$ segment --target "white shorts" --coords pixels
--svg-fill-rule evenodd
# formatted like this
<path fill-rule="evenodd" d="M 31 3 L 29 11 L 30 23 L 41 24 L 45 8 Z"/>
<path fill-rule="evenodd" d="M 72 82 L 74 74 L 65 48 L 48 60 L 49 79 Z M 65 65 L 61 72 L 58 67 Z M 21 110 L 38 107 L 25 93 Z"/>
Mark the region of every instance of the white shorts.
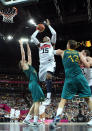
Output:
<path fill-rule="evenodd" d="M 53 73 L 54 73 L 56 65 L 56 63 L 52 61 L 53 62 L 43 63 L 45 64 L 40 64 L 39 71 L 39 80 L 41 81 L 45 81 L 46 79 L 47 72 L 49 71 Z"/>

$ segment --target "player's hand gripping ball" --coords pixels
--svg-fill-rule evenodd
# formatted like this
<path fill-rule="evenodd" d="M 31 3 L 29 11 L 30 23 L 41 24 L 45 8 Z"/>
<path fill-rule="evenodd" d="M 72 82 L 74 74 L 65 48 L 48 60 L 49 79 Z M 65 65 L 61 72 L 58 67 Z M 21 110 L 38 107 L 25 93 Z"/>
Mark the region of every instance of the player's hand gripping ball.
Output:
<path fill-rule="evenodd" d="M 45 30 L 45 26 L 42 24 L 38 24 L 36 28 L 38 30 L 41 32 L 43 32 Z"/>

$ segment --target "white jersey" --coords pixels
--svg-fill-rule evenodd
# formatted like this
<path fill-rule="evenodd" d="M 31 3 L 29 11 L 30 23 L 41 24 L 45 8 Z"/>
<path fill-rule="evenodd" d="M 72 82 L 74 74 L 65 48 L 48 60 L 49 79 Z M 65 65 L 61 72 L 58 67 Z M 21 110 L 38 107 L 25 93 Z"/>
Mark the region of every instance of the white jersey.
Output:
<path fill-rule="evenodd" d="M 51 43 L 55 44 L 56 42 L 56 33 L 54 29 L 49 25 L 48 28 L 50 29 L 52 36 L 50 42 L 40 43 L 36 36 L 37 36 L 37 35 L 39 32 L 39 30 L 37 30 L 32 34 L 31 38 L 34 42 L 36 45 L 40 45 L 39 50 L 39 58 L 40 62 L 39 73 L 39 80 L 41 81 L 45 81 L 46 79 L 46 75 L 48 71 L 53 72 L 54 72 L 56 64 L 55 62 L 54 55 L 54 51 Z"/>
<path fill-rule="evenodd" d="M 40 43 L 39 54 L 40 65 L 39 68 L 39 80 L 41 81 L 45 81 L 46 79 L 46 75 L 48 71 L 52 72 L 52 74 L 55 70 L 56 63 L 55 62 L 54 55 L 54 51 L 52 46 L 50 42 L 48 43 Z"/>
<path fill-rule="evenodd" d="M 46 75 L 48 71 L 52 72 L 52 74 L 55 70 L 56 63 L 55 62 L 54 55 L 54 51 L 52 46 L 50 42 L 48 43 L 40 43 L 39 54 L 40 65 L 39 68 L 39 80 L 41 81 L 45 81 L 46 79 Z"/>
<path fill-rule="evenodd" d="M 92 87 L 92 68 L 82 68 L 83 73 L 88 81 L 90 87 L 91 85 Z"/>
<path fill-rule="evenodd" d="M 44 64 L 50 62 L 54 61 L 53 62 L 55 61 L 54 56 L 54 51 L 52 46 L 50 42 L 49 43 L 45 42 L 46 43 L 40 43 L 39 54 L 40 64 Z"/>

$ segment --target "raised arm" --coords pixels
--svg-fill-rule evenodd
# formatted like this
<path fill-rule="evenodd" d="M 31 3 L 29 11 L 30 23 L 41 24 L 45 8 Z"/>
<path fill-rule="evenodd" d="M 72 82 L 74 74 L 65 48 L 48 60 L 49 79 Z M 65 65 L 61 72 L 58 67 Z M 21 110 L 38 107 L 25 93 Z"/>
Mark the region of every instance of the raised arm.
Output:
<path fill-rule="evenodd" d="M 51 32 L 52 36 L 51 39 L 51 43 L 54 44 L 56 43 L 56 31 L 51 27 L 50 22 L 47 18 L 46 23 L 48 27 Z"/>
<path fill-rule="evenodd" d="M 21 53 L 21 59 L 24 64 L 25 62 L 25 52 L 23 47 L 23 43 L 20 39 L 19 41 Z"/>
<path fill-rule="evenodd" d="M 86 68 L 90 68 L 90 62 L 86 60 L 86 59 L 81 52 L 80 54 L 79 52 L 80 60 L 84 65 Z"/>
<path fill-rule="evenodd" d="M 29 67 L 25 59 L 25 52 L 23 47 L 23 43 L 20 39 L 19 41 L 21 53 L 21 63 L 20 61 L 22 69 L 24 70 L 28 70 L 29 68 Z"/>
<path fill-rule="evenodd" d="M 36 37 L 39 32 L 39 30 L 37 30 L 32 34 L 31 38 L 35 44 L 39 46 L 40 44 L 39 40 L 36 38 L 38 37 Z"/>
<path fill-rule="evenodd" d="M 31 50 L 28 43 L 27 44 L 27 51 L 28 61 L 28 65 L 32 65 L 32 61 Z"/>

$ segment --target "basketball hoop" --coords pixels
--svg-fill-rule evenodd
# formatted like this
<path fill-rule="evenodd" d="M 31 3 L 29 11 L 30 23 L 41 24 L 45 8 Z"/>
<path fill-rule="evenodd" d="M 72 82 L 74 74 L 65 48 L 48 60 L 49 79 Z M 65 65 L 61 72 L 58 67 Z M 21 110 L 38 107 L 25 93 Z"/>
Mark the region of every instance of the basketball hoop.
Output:
<path fill-rule="evenodd" d="M 3 16 L 3 22 L 8 23 L 13 23 L 13 19 L 17 14 L 18 12 L 16 7 L 12 7 L 12 9 L 10 8 L 6 8 L 0 11 L 0 15 Z"/>

